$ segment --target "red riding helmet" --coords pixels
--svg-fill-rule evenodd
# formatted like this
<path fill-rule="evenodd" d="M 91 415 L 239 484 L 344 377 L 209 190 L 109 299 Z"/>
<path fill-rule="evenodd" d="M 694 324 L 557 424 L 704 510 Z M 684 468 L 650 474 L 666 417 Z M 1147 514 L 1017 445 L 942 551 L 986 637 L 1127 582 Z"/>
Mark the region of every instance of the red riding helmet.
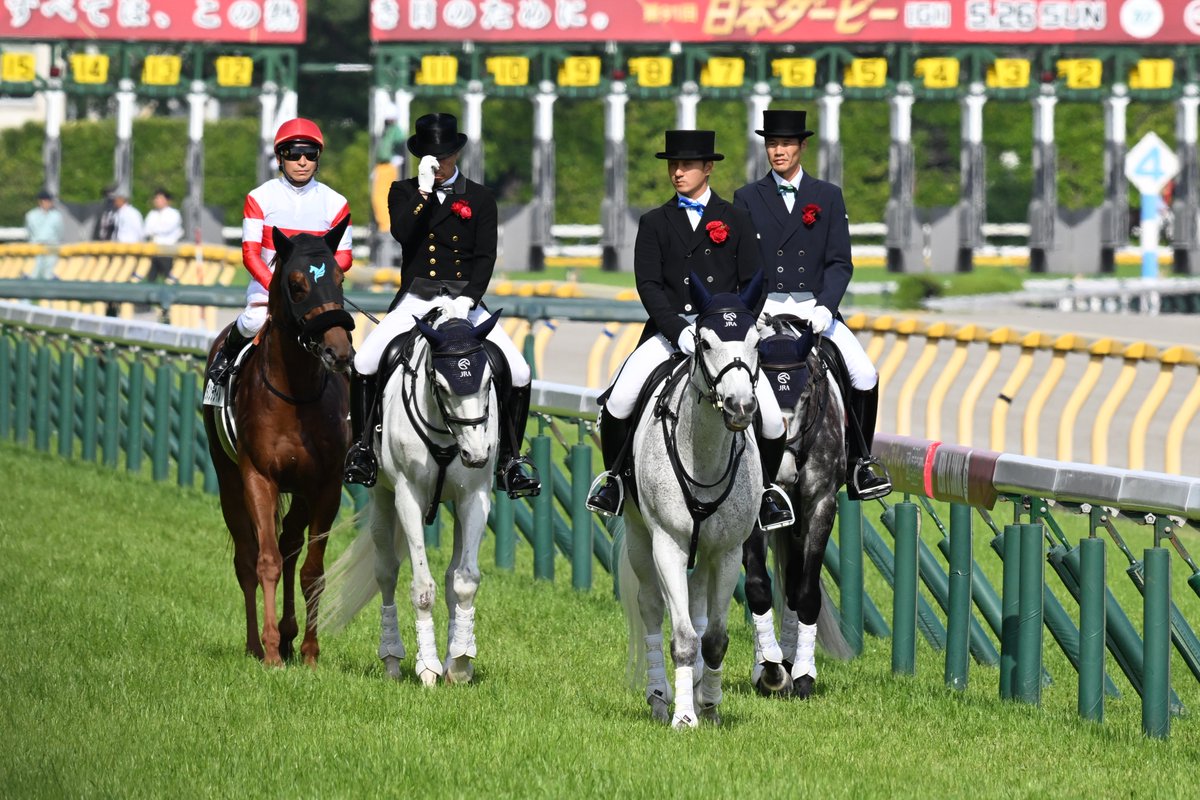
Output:
<path fill-rule="evenodd" d="M 293 141 L 306 141 L 315 144 L 319 149 L 323 150 L 324 143 L 322 134 L 318 126 L 310 120 L 302 118 L 296 118 L 283 123 L 278 129 L 274 142 L 274 148 L 277 153 L 285 143 Z"/>

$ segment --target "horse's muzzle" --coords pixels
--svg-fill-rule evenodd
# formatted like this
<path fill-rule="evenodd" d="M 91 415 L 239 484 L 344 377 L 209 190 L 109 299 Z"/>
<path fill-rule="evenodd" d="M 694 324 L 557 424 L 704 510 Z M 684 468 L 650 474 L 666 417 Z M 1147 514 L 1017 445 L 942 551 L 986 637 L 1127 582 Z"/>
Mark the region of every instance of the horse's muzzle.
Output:
<path fill-rule="evenodd" d="M 724 424 L 728 430 L 736 432 L 744 431 L 752 425 L 757 408 L 757 402 L 753 400 L 748 403 L 740 403 L 727 399 L 723 404 L 722 408 Z"/>

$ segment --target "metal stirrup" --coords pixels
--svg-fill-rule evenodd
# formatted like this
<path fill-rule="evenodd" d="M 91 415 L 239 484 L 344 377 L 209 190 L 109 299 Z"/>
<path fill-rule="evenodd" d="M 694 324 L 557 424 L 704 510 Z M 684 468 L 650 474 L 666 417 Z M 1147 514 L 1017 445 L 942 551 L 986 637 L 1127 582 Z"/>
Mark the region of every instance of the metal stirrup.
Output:
<path fill-rule="evenodd" d="M 606 469 L 596 477 L 589 488 L 587 501 L 584 506 L 591 511 L 609 517 L 619 516 L 622 512 L 625 498 L 623 482 L 617 474 Z M 609 478 L 615 481 L 618 489 L 618 502 L 615 512 L 600 508 L 592 504 L 592 497 L 598 494 L 600 490 Z"/>
<path fill-rule="evenodd" d="M 760 528 L 765 531 L 785 527 L 794 524 L 795 520 L 795 515 L 794 508 L 791 501 L 786 492 L 776 485 L 772 484 L 764 489 L 762 497 L 765 501 L 766 496 L 773 494 L 783 499 L 783 504 L 786 508 L 789 518 L 769 525 L 762 525 L 762 519 L 759 520 Z"/>
<path fill-rule="evenodd" d="M 863 491 L 859 483 L 860 472 L 865 468 L 874 477 L 878 477 L 886 482 L 886 487 L 876 487 L 870 491 L 879 492 L 886 488 L 883 494 L 890 493 L 892 487 L 892 483 L 889 472 L 884 464 L 873 456 L 858 459 L 853 471 L 852 480 L 853 487 L 860 495 Z M 877 474 L 873 467 L 878 467 L 881 475 Z"/>

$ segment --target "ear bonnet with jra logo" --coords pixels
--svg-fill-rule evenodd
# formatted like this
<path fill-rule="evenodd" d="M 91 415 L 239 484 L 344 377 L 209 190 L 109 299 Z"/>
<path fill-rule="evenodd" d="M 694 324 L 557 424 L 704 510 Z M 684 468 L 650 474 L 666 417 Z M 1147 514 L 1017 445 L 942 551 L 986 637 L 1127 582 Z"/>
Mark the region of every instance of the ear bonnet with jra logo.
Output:
<path fill-rule="evenodd" d="M 784 333 L 771 335 L 762 339 L 759 344 L 760 368 L 769 382 L 782 409 L 789 410 L 795 407 L 810 377 L 806 361 L 815 341 L 815 335 L 806 327 L 797 337 Z"/>
<path fill-rule="evenodd" d="M 434 347 L 432 358 L 433 367 L 447 382 L 455 396 L 468 396 L 479 392 L 488 364 L 488 358 L 481 341 L 472 334 L 473 329 L 470 323 L 462 320 L 451 320 L 437 329 L 443 338 Z"/>
<path fill-rule="evenodd" d="M 749 331 L 756 323 L 753 313 L 748 310 L 736 294 L 719 293 L 712 296 L 707 308 L 698 315 L 697 328 L 709 328 L 723 341 L 744 341 Z"/>

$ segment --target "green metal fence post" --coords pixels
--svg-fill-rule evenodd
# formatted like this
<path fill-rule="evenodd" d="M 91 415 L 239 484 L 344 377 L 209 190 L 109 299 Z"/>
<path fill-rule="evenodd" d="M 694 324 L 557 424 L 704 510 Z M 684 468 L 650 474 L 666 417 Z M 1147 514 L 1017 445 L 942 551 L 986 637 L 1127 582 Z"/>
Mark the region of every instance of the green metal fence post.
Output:
<path fill-rule="evenodd" d="M 179 485 L 191 488 L 194 484 L 196 439 L 198 376 L 194 370 L 185 366 L 181 375 L 181 387 L 178 401 L 179 429 L 179 448 L 177 460 L 177 480 Z"/>
<path fill-rule="evenodd" d="M 50 347 L 43 342 L 37 349 L 35 365 L 35 383 L 36 401 L 34 407 L 34 430 L 35 448 L 41 452 L 48 452 L 50 448 L 50 410 L 52 406 L 50 394 L 51 356 Z"/>
<path fill-rule="evenodd" d="M 1104 540 L 1094 537 L 1086 537 L 1080 543 L 1081 570 L 1080 583 L 1080 633 L 1078 711 L 1082 718 L 1103 723 L 1104 715 L 1105 673 L 1104 664 L 1106 619 L 1105 615 L 1106 553 Z"/>
<path fill-rule="evenodd" d="M 442 505 L 439 505 L 432 522 L 424 526 L 424 539 L 426 547 L 436 549 L 440 548 L 442 518 Z"/>
<path fill-rule="evenodd" d="M 1041 699 L 1043 654 L 1043 628 L 1044 614 L 1043 597 L 1045 556 L 1044 535 L 1041 523 L 1027 523 L 1020 526 L 1020 574 L 1018 594 L 1018 607 L 1017 656 L 1015 698 L 1023 702 L 1038 705 Z"/>
<path fill-rule="evenodd" d="M 972 513 L 970 506 L 955 503 L 951 505 L 949 543 L 950 554 L 949 569 L 949 606 L 947 614 L 947 645 L 944 680 L 948 687 L 961 691 L 968 687 L 968 677 L 971 623 L 973 554 Z"/>
<path fill-rule="evenodd" d="M 496 538 L 495 549 L 495 562 L 497 567 L 503 569 L 511 571 L 515 568 L 515 534 L 513 502 L 504 491 L 496 491 L 494 500 L 492 526 Z"/>
<path fill-rule="evenodd" d="M 918 593 L 917 578 L 917 506 L 908 501 L 894 505 L 896 523 L 895 544 L 895 578 L 893 620 L 892 674 L 915 674 L 917 598 Z"/>
<path fill-rule="evenodd" d="M 64 343 L 64 347 L 60 356 L 58 386 L 58 418 L 57 422 L 58 452 L 62 458 L 71 458 L 74 453 L 75 411 L 76 398 L 74 354 L 69 341 Z"/>
<path fill-rule="evenodd" d="M 999 693 L 1000 699 L 1013 699 L 1015 692 L 1017 653 L 1017 638 L 1019 606 L 1020 556 L 1021 541 L 1019 525 L 1006 525 L 1004 532 L 993 539 L 992 547 L 997 548 L 1002 557 L 1003 569 L 1001 602 L 1002 606 Z"/>
<path fill-rule="evenodd" d="M 4 331 L 0 331 L 0 440 L 6 440 L 10 438 L 12 427 L 12 409 L 13 363 L 11 341 Z"/>
<path fill-rule="evenodd" d="M 145 389 L 144 385 L 145 365 L 140 359 L 131 363 L 129 378 L 129 392 L 126 418 L 126 440 L 125 444 L 126 466 L 128 471 L 136 472 L 141 469 L 143 451 L 142 446 L 144 422 L 144 403 Z"/>
<path fill-rule="evenodd" d="M 119 355 L 114 347 L 107 347 L 104 357 L 104 398 L 102 428 L 102 448 L 104 465 L 116 469 L 120 461 L 121 399 L 121 372 Z M 94 460 L 94 450 L 90 460 Z"/>
<path fill-rule="evenodd" d="M 574 588 L 580 590 L 589 590 L 592 585 L 593 542 L 592 537 L 592 515 L 585 506 L 591 481 L 592 455 L 591 447 L 581 443 L 572 446 L 570 455 L 571 463 L 570 477 L 571 483 L 571 519 L 573 539 L 572 560 L 572 583 Z M 580 442 L 584 440 L 584 423 L 580 422 Z"/>
<path fill-rule="evenodd" d="M 544 423 L 539 416 L 539 433 L 532 441 L 532 456 L 543 483 L 540 494 L 533 499 L 534 521 L 534 578 L 554 581 L 554 551 L 553 509 L 554 496 L 553 487 L 553 464 L 551 458 L 551 442 L 544 430 Z"/>
<path fill-rule="evenodd" d="M 1144 734 L 1152 738 L 1166 738 L 1170 731 L 1170 618 L 1169 611 L 1171 604 L 1169 551 L 1159 545 L 1144 550 L 1143 562 L 1145 566 L 1146 584 L 1144 603 L 1144 673 L 1144 690 L 1142 700 L 1142 729 Z"/>
<path fill-rule="evenodd" d="M 841 630 L 854 656 L 862 655 L 864 639 L 864 610 L 863 527 L 861 502 L 850 500 L 845 492 L 839 492 L 837 499 L 838 509 L 841 616 Z"/>
<path fill-rule="evenodd" d="M 83 358 L 81 421 L 81 456 L 85 461 L 92 462 L 96 460 L 98 444 L 99 396 L 99 357 L 93 352 L 87 352 Z"/>
<path fill-rule="evenodd" d="M 14 437 L 16 442 L 23 446 L 28 444 L 30 435 L 31 395 L 31 343 L 26 339 L 21 339 L 17 344 L 16 361 L 15 392 Z"/>
<path fill-rule="evenodd" d="M 155 371 L 155 376 L 152 439 L 152 476 L 155 481 L 165 481 L 169 474 L 169 446 L 171 427 L 171 388 L 175 371 L 162 355 L 158 354 L 161 360 Z"/>

